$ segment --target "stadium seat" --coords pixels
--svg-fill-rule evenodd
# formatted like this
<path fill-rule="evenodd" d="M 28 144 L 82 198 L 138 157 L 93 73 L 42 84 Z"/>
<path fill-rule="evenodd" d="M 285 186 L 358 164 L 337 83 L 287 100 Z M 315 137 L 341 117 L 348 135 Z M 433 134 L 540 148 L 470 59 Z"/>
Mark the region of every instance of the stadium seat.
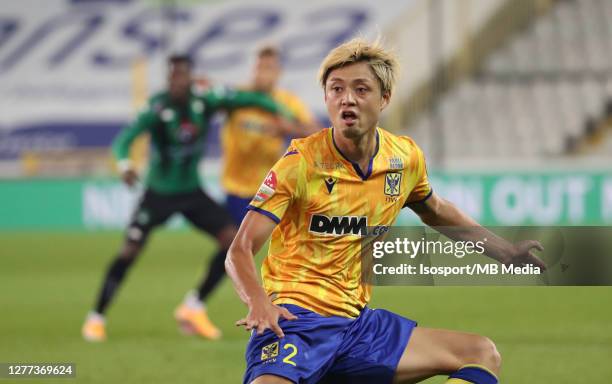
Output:
<path fill-rule="evenodd" d="M 480 70 L 473 76 L 459 82 L 439 99 L 435 119 L 428 113 L 421 116 L 410 132 L 426 149 L 432 145 L 432 129 L 441 130 L 443 151 L 449 162 L 469 158 L 526 159 L 561 155 L 568 150 L 567 143 L 579 140 L 588 132 L 587 128 L 603 118 L 612 101 L 612 25 L 612 1 L 604 0 L 556 1 L 550 11 L 534 16 L 531 22 L 497 47 L 485 57 Z"/>

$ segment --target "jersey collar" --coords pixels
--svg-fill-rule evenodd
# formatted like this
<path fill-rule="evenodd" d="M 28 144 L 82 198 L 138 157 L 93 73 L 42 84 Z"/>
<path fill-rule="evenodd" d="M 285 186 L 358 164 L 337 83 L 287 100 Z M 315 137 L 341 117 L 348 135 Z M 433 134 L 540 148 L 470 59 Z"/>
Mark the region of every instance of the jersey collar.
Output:
<path fill-rule="evenodd" d="M 373 167 L 373 163 L 374 159 L 379 152 L 380 142 L 380 134 L 377 126 L 376 129 L 376 145 L 374 153 L 370 159 L 368 164 L 368 168 L 365 174 L 362 171 L 359 165 L 346 157 L 338 147 L 335 141 L 333 133 L 334 129 L 332 126 L 329 130 L 331 138 L 333 144 L 333 148 L 341 157 L 341 158 L 350 163 L 353 167 L 358 176 L 364 181 L 368 179 L 372 173 Z"/>

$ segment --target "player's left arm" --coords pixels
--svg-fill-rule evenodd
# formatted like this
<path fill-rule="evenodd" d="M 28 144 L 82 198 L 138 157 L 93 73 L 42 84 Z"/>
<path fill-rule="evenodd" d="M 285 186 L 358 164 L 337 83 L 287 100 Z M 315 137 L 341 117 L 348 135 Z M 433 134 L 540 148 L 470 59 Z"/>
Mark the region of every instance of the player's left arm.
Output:
<path fill-rule="evenodd" d="M 424 154 L 411 138 L 408 144 L 413 147 L 410 172 L 416 176 L 417 180 L 404 206 L 413 210 L 425 224 L 435 229 L 446 236 L 456 241 L 483 241 L 486 237 L 487 241 L 484 244 L 485 253 L 490 257 L 504 264 L 520 265 L 525 264 L 532 264 L 545 270 L 545 264 L 531 252 L 535 249 L 544 250 L 539 241 L 531 240 L 524 241 L 514 244 L 496 235 L 481 225 L 449 201 L 440 197 L 432 190 L 428 178 Z"/>
<path fill-rule="evenodd" d="M 226 272 L 233 283 L 234 287 L 240 298 L 249 307 L 247 316 L 237 321 L 236 326 L 244 326 L 247 331 L 256 330 L 259 336 L 267 329 L 271 329 L 280 339 L 285 336 L 278 322 L 281 317 L 291 321 L 298 318 L 289 312 L 286 308 L 273 304 L 271 299 L 266 293 L 258 278 L 254 260 L 254 256 L 270 236 L 276 224 L 272 219 L 265 215 L 250 210 L 245 217 L 236 236 L 233 241 L 226 258 L 225 263 Z"/>
<path fill-rule="evenodd" d="M 282 105 L 274 101 L 271 97 L 264 93 L 240 90 L 226 87 L 214 87 L 202 95 L 208 108 L 215 110 L 221 109 L 229 111 L 240 108 L 253 107 L 258 108 L 276 115 L 283 119 L 293 120 L 294 116 L 289 110 Z"/>
<path fill-rule="evenodd" d="M 295 201 L 300 193 L 299 178 L 304 173 L 302 157 L 291 143 L 284 157 L 279 159 L 267 176 L 262 185 L 249 206 L 250 211 L 242 222 L 239 230 L 228 252 L 225 264 L 228 275 L 232 281 L 239 296 L 249 309 L 248 315 L 237 322 L 237 325 L 245 326 L 247 330 L 256 329 L 258 334 L 264 333 L 265 329 L 270 329 L 280 337 L 284 335 L 282 330 L 278 324 L 279 316 L 289 320 L 297 318 L 285 308 L 275 305 L 258 280 L 255 265 L 253 260 L 254 256 L 271 234 L 274 228 L 281 220 L 291 203 Z"/>
<path fill-rule="evenodd" d="M 533 248 L 542 251 L 543 247 L 538 241 L 532 240 L 523 241 L 513 244 L 490 231 L 481 225 L 449 201 L 438 196 L 432 191 L 430 196 L 423 201 L 406 204 L 415 212 L 425 224 L 437 230 L 453 240 L 466 241 L 481 241 L 486 238 L 484 249 L 488 256 L 504 264 L 511 264 L 516 265 L 531 264 L 546 270 L 544 262 L 532 253 Z"/>

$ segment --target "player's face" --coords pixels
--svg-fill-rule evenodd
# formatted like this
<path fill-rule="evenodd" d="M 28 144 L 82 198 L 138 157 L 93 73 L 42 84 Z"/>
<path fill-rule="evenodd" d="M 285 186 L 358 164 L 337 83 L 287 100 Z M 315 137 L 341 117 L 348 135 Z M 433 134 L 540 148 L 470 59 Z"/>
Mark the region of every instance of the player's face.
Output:
<path fill-rule="evenodd" d="M 281 67 L 279 58 L 271 55 L 269 56 L 264 56 L 257 59 L 254 70 L 254 85 L 256 89 L 267 92 L 271 91 L 275 88 L 281 73 Z"/>
<path fill-rule="evenodd" d="M 170 66 L 168 77 L 168 85 L 171 98 L 178 100 L 187 100 L 192 82 L 191 67 L 189 63 L 183 62 L 179 62 L 171 65 Z"/>
<path fill-rule="evenodd" d="M 388 104 L 390 95 L 388 93 L 382 94 L 380 84 L 376 76 L 368 64 L 363 61 L 338 68 L 329 73 L 325 86 L 325 100 L 330 119 L 334 128 L 339 130 L 347 138 L 357 138 L 362 136 L 374 129 L 378 123 L 380 113 Z"/>

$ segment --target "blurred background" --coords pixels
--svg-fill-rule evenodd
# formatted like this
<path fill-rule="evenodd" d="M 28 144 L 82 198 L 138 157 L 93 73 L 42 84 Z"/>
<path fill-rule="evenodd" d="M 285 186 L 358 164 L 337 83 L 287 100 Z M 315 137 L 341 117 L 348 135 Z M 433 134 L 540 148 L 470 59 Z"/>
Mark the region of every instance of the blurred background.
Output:
<path fill-rule="evenodd" d="M 402 65 L 400 81 L 381 126 L 391 131 L 412 136 L 426 153 L 435 189 L 486 224 L 603 224 L 612 223 L 612 182 L 609 175 L 612 146 L 609 117 L 612 112 L 612 2 L 604 0 L 500 0 L 320 1 L 295 4 L 277 1 L 247 1 L 25 0 L 17 2 L 3 1 L 0 19 L 0 229 L 121 228 L 127 220 L 135 195 L 115 182 L 115 168 L 108 149 L 111 140 L 145 102 L 149 94 L 165 87 L 165 59 L 170 53 L 187 52 L 195 58 L 200 79 L 212 84 L 241 85 L 250 79 L 253 54 L 261 44 L 272 42 L 283 48 L 284 73 L 280 84 L 303 98 L 326 125 L 322 92 L 316 82 L 317 67 L 330 48 L 353 36 L 380 37 L 399 54 Z M 223 201 L 218 182 L 220 154 L 217 130 L 212 130 L 202 168 L 208 191 Z M 146 158 L 147 142 L 143 139 L 132 155 L 142 165 Z M 406 213 L 402 220 L 415 220 Z"/>
<path fill-rule="evenodd" d="M 284 75 L 280 84 L 302 97 L 326 125 L 322 92 L 316 82 L 317 67 L 329 49 L 352 36 L 379 37 L 399 53 L 402 64 L 400 81 L 381 125 L 391 131 L 412 136 L 425 151 L 435 189 L 486 224 L 604 224 L 612 222 L 612 181 L 609 177 L 612 143 L 609 117 L 612 112 L 612 2 L 604 0 L 445 1 L 439 0 L 327 2 L 318 1 L 296 4 L 274 1 L 230 1 L 25 0 L 3 3 L 0 21 L 0 228 L 120 228 L 126 221 L 135 195 L 112 181 L 116 173 L 108 149 L 111 140 L 152 93 L 165 86 L 165 60 L 170 53 L 187 52 L 195 58 L 200 78 L 211 84 L 238 85 L 248 82 L 255 50 L 263 43 L 277 43 L 283 51 Z M 202 167 L 208 191 L 223 200 L 217 180 L 221 157 L 216 129 L 207 142 L 206 159 Z M 147 148 L 145 140 L 136 147 L 133 157 L 142 165 Z"/>
<path fill-rule="evenodd" d="M 264 43 L 274 42 L 282 48 L 284 67 L 281 85 L 304 99 L 324 125 L 328 123 L 321 90 L 315 80 L 319 64 L 330 49 L 353 36 L 380 37 L 399 54 L 402 67 L 400 80 L 380 126 L 396 133 L 412 136 L 425 151 L 433 189 L 487 225 L 611 225 L 612 217 L 612 0 L 313 0 L 308 2 L 225 0 L 0 0 L 0 276 L 2 317 L 0 321 L 0 361 L 76 360 L 81 365 L 80 380 L 97 383 L 131 371 L 117 380 L 158 382 L 174 380 L 180 368 L 185 383 L 201 375 L 183 367 L 204 364 L 210 382 L 237 382 L 240 376 L 245 336 L 230 325 L 244 312 L 227 282 L 210 306 L 212 318 L 221 307 L 229 319 L 224 328 L 228 341 L 211 346 L 177 338 L 169 312 L 200 271 L 202 248 L 213 244 L 190 231 L 159 234 L 144 266 L 136 271 L 115 312 L 115 328 L 109 330 L 117 343 L 86 350 L 77 333 L 104 269 L 118 245 L 139 192 L 121 185 L 109 149 L 112 139 L 146 101 L 147 97 L 165 86 L 166 57 L 174 52 L 191 54 L 201 83 L 240 85 L 249 81 L 255 51 Z M 524 300 L 525 291 L 470 288 L 429 290 L 418 287 L 411 311 L 405 310 L 403 291 L 383 291 L 375 302 L 439 326 L 464 328 L 498 337 L 506 361 L 522 369 L 505 371 L 505 383 L 572 382 L 573 372 L 593 371 L 587 362 L 612 354 L 610 315 L 596 309 L 610 290 L 529 290 L 532 301 Z M 201 169 L 207 190 L 221 202 L 224 198 L 218 178 L 222 158 L 216 129 L 211 131 Z M 134 147 L 132 158 L 143 168 L 147 154 L 146 137 Z M 489 323 L 490 310 L 469 305 L 501 301 L 507 305 L 497 309 L 495 324 Z M 572 345 L 564 341 L 569 321 L 583 324 Z M 476 316 L 447 318 L 470 307 Z M 415 217 L 405 211 L 399 223 L 415 223 Z M 131 367 L 135 355 L 144 356 L 142 366 Z M 571 359 L 579 345 L 585 359 Z M 99 358 L 102 352 L 115 356 L 108 361 Z M 444 298 L 455 304 L 435 307 Z M 157 364 L 156 375 L 146 370 Z M 179 219 L 170 226 L 183 227 Z"/>

